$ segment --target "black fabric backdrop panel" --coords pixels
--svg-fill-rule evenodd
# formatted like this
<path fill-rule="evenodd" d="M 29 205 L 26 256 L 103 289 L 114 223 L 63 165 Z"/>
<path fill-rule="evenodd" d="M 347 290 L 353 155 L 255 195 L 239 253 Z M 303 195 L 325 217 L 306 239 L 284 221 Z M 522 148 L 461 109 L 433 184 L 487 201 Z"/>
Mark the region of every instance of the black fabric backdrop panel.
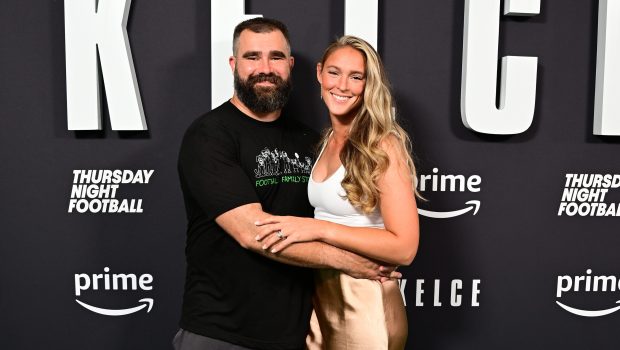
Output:
<path fill-rule="evenodd" d="M 501 17 L 499 54 L 539 57 L 535 116 L 532 126 L 524 133 L 511 136 L 490 136 L 469 131 L 460 120 L 460 93 L 464 2 L 460 0 L 379 1 L 379 47 L 396 94 L 398 114 L 413 137 L 420 175 L 460 175 L 465 179 L 480 176 L 479 191 L 423 191 L 429 201 L 420 204 L 421 209 L 446 212 L 467 208 L 466 201 L 479 201 L 480 208 L 449 219 L 422 217 L 420 252 L 410 267 L 402 267 L 410 333 L 407 349 L 614 349 L 620 313 L 596 317 L 582 317 L 564 310 L 555 302 L 585 310 L 612 309 L 620 296 L 618 289 L 595 292 L 585 284 L 588 276 L 619 276 L 617 248 L 620 244 L 616 217 L 557 216 L 568 173 L 620 174 L 616 153 L 620 137 L 592 136 L 598 9 L 598 0 L 543 0 L 540 15 L 526 18 Z M 184 278 L 185 215 L 176 172 L 176 158 L 182 133 L 193 119 L 210 109 L 210 2 L 199 0 L 132 0 L 128 31 L 149 131 L 145 132 L 112 132 L 105 109 L 103 131 L 67 131 L 66 118 L 64 31 L 63 1 L 3 1 L 0 5 L 0 111 L 2 222 L 0 253 L 0 338 L 5 349 L 168 349 L 178 325 Z M 296 63 L 294 70 L 295 89 L 289 108 L 297 118 L 319 130 L 329 122 L 318 92 L 314 68 L 325 46 L 344 31 L 344 1 L 247 0 L 246 12 L 280 19 L 289 25 Z M 155 170 L 148 184 L 121 184 L 116 197 L 142 200 L 143 214 L 67 213 L 75 169 Z M 152 289 L 120 290 L 105 286 L 104 279 L 120 273 L 153 276 Z M 124 316 L 105 316 L 89 311 L 75 301 L 114 310 L 138 307 L 142 298 L 154 299 L 150 313 L 144 308 Z M 620 191 L 610 189 L 604 203 L 620 203 Z M 573 286 L 577 276 L 584 276 L 579 292 Z M 97 290 L 92 287 L 97 274 L 102 274 Z M 82 290 L 76 296 L 76 277 Z"/>

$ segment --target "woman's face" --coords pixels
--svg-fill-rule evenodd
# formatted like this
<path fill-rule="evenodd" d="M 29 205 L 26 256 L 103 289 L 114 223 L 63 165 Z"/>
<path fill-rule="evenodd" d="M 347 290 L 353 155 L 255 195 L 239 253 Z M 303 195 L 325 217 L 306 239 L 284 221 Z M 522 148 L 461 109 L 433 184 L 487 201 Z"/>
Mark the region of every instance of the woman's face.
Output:
<path fill-rule="evenodd" d="M 354 117 L 362 101 L 366 81 L 365 62 L 363 55 L 357 50 L 349 46 L 345 46 L 334 51 L 328 56 L 323 65 L 317 64 L 317 78 L 321 86 L 321 95 L 328 109 L 331 116 L 340 117 Z"/>

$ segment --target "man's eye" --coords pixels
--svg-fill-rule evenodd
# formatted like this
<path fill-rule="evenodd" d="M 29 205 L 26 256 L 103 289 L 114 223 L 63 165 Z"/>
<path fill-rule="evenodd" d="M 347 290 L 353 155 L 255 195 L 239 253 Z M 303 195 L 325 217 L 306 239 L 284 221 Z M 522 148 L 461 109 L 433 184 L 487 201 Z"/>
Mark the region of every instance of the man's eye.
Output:
<path fill-rule="evenodd" d="M 339 74 L 335 71 L 328 71 L 328 74 L 333 76 L 337 76 Z"/>

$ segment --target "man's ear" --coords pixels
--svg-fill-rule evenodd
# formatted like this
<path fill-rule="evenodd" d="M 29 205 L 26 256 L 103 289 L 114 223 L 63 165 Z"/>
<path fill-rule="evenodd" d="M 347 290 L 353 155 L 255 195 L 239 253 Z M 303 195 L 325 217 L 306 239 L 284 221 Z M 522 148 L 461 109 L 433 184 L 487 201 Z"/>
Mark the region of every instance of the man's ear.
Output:
<path fill-rule="evenodd" d="M 234 56 L 230 56 L 229 59 L 229 64 L 231 68 L 231 71 L 234 72 L 236 64 L 236 58 Z"/>
<path fill-rule="evenodd" d="M 293 56 L 290 56 L 289 60 L 291 69 L 292 69 L 294 65 L 294 61 L 295 61 Z"/>

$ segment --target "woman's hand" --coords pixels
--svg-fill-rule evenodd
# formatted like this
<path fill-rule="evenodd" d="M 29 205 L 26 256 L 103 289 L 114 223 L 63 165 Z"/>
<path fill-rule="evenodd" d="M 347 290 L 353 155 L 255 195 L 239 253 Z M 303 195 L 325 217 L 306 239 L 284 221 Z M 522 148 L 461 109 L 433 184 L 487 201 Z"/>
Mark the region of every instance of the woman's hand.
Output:
<path fill-rule="evenodd" d="M 255 225 L 259 227 L 259 232 L 255 239 L 263 243 L 262 249 L 269 249 L 273 253 L 280 251 L 293 243 L 313 241 L 321 240 L 326 226 L 328 223 L 317 219 L 288 216 L 272 216 L 255 222 Z"/>

